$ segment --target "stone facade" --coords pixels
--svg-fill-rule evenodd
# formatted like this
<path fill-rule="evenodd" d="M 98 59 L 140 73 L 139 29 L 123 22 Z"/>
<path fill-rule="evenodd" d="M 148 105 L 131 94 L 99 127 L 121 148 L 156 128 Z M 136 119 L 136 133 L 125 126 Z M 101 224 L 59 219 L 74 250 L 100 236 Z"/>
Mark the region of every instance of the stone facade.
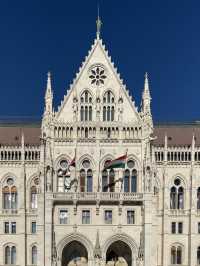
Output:
<path fill-rule="evenodd" d="M 190 125 L 153 125 L 150 105 L 151 101 L 148 77 L 146 73 L 140 111 L 136 106 L 112 62 L 103 44 L 98 29 L 96 39 L 56 113 L 53 109 L 53 96 L 50 72 L 48 76 L 45 100 L 45 108 L 41 126 L 31 125 L 14 125 L 2 124 L 0 128 L 0 202 L 0 265 L 73 266 L 77 265 L 150 266 L 164 266 L 175 265 L 194 266 L 200 264 L 200 215 L 200 138 L 200 127 L 198 123 Z M 126 154 L 125 168 L 106 169 L 106 163 Z"/>

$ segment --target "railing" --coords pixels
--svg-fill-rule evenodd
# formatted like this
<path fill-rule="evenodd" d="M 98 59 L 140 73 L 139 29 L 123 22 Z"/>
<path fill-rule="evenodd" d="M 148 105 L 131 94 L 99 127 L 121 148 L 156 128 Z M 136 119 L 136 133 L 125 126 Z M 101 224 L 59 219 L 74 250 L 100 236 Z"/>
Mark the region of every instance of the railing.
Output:
<path fill-rule="evenodd" d="M 16 209 L 2 209 L 2 214 L 17 214 L 18 212 L 18 210 Z"/>
<path fill-rule="evenodd" d="M 119 200 L 126 201 L 142 201 L 143 199 L 143 193 L 134 193 L 132 192 L 128 193 L 106 192 L 80 192 L 76 193 L 68 192 L 62 193 L 64 192 L 58 192 L 53 194 L 53 198 L 55 199 L 62 200 L 75 201 L 73 200 L 84 201 L 98 201 L 96 200 L 105 201 L 121 201 Z"/>
<path fill-rule="evenodd" d="M 186 210 L 182 209 L 171 209 L 169 210 L 171 215 L 185 215 L 186 214 Z"/>

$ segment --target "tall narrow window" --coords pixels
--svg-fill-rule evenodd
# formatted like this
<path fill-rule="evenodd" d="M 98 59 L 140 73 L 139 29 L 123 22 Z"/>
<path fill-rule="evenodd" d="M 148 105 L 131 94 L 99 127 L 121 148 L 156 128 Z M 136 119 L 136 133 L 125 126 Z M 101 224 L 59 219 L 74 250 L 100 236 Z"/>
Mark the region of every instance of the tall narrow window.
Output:
<path fill-rule="evenodd" d="M 172 265 L 176 264 L 174 265 L 178 265 L 182 264 L 182 247 L 180 246 L 173 246 L 171 249 L 171 263 Z"/>
<path fill-rule="evenodd" d="M 112 224 L 112 210 L 105 210 L 105 214 L 103 215 L 105 215 L 104 219 L 106 224 Z"/>
<path fill-rule="evenodd" d="M 127 213 L 127 224 L 134 224 L 135 222 L 135 212 L 132 210 L 128 210 Z"/>
<path fill-rule="evenodd" d="M 58 164 L 57 169 L 57 191 L 60 192 L 68 192 L 70 190 L 71 184 L 71 175 L 68 161 L 66 159 L 62 159 Z"/>
<path fill-rule="evenodd" d="M 90 93 L 88 93 L 90 92 L 86 90 L 82 93 L 81 98 L 81 99 L 80 103 L 81 101 L 80 114 L 80 120 L 83 121 L 92 121 L 92 97 Z"/>
<path fill-rule="evenodd" d="M 108 91 L 104 94 L 103 99 L 103 105 L 104 103 L 103 110 L 103 121 L 114 121 L 115 111 L 115 105 L 114 96 L 111 91 Z"/>
<path fill-rule="evenodd" d="M 174 185 L 171 187 L 170 194 L 170 208 L 173 209 L 183 209 L 184 207 L 184 189 L 181 183 L 181 180 L 178 178 L 177 177 L 174 181 Z"/>
<path fill-rule="evenodd" d="M 6 209 L 17 209 L 17 198 L 18 194 L 17 193 L 17 189 L 15 185 L 14 187 L 14 180 L 12 178 L 8 178 L 6 184 L 7 182 L 7 185 L 3 187 L 3 208 Z"/>
<path fill-rule="evenodd" d="M 14 246 L 6 246 L 5 249 L 5 264 L 8 265 L 15 265 L 16 263 L 16 247 Z"/>
<path fill-rule="evenodd" d="M 66 210 L 60 210 L 59 219 L 60 217 L 60 224 L 68 224 L 68 210 L 64 209 Z"/>
<path fill-rule="evenodd" d="M 137 192 L 137 170 L 135 168 L 136 164 L 135 166 L 135 161 L 133 160 L 128 160 L 125 171 L 124 172 L 124 192 Z"/>
<path fill-rule="evenodd" d="M 82 167 L 83 167 L 80 171 L 80 191 L 83 192 L 92 192 L 93 190 L 93 175 L 91 167 L 90 169 L 91 165 L 90 160 L 86 159 L 82 162 Z"/>
<path fill-rule="evenodd" d="M 82 224 L 90 224 L 90 210 L 83 210 L 82 213 Z"/>
<path fill-rule="evenodd" d="M 33 209 L 37 209 L 37 191 L 36 186 L 32 186 L 31 189 L 31 208 Z"/>
<path fill-rule="evenodd" d="M 31 224 L 31 232 L 32 234 L 36 234 L 37 228 L 37 226 L 36 221 L 32 221 Z"/>
<path fill-rule="evenodd" d="M 200 210 L 200 186 L 197 190 L 197 209 Z"/>
<path fill-rule="evenodd" d="M 33 265 L 37 265 L 37 248 L 38 247 L 34 246 L 32 248 L 32 263 Z"/>
<path fill-rule="evenodd" d="M 200 245 L 197 249 L 197 265 L 200 265 Z"/>

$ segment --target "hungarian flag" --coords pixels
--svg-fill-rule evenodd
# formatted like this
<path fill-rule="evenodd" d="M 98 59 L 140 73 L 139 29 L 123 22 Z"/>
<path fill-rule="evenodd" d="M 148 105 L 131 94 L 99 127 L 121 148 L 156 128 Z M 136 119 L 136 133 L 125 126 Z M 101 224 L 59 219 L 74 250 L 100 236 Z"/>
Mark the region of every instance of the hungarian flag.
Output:
<path fill-rule="evenodd" d="M 124 155 L 113 160 L 112 160 L 105 165 L 104 170 L 114 168 L 125 168 L 126 158 L 127 160 L 127 154 Z"/>
<path fill-rule="evenodd" d="M 75 156 L 71 162 L 70 161 L 69 168 L 70 166 L 75 167 L 76 165 L 75 160 Z"/>

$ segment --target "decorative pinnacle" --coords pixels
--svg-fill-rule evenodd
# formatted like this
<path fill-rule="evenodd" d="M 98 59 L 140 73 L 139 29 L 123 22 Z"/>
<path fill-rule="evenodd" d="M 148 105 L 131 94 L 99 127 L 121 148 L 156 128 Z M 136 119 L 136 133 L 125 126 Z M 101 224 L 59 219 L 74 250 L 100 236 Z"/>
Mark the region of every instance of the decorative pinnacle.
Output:
<path fill-rule="evenodd" d="M 51 97 L 52 92 L 51 81 L 51 75 L 50 70 L 47 75 L 47 82 L 46 93 L 46 97 L 47 99 L 50 95 Z"/>
<path fill-rule="evenodd" d="M 97 33 L 97 38 L 101 37 L 100 36 L 101 29 L 102 23 L 101 18 L 100 20 L 99 9 L 99 5 L 98 7 L 98 16 L 96 22 L 97 27 L 97 31 L 96 35 Z"/>

